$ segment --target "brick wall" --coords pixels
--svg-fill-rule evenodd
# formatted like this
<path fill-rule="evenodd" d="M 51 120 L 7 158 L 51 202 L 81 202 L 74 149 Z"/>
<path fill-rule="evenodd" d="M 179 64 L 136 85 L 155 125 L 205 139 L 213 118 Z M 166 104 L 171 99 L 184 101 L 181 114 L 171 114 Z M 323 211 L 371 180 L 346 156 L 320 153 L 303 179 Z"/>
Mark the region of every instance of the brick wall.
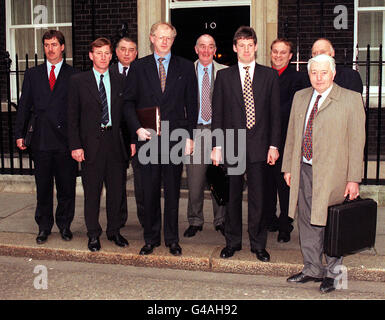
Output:
<path fill-rule="evenodd" d="M 345 60 L 345 53 L 344 49 L 346 49 L 347 59 L 352 61 L 353 55 L 354 23 L 354 0 L 326 0 L 322 1 L 306 0 L 280 0 L 278 14 L 278 33 L 279 37 L 286 37 L 293 42 L 295 51 L 297 47 L 297 22 L 299 38 L 298 36 L 300 58 L 301 62 L 309 59 L 313 42 L 318 38 L 323 37 L 327 38 L 332 42 L 335 49 L 337 63 L 343 63 Z M 334 28 L 334 20 L 337 15 L 333 11 L 337 5 L 344 5 L 348 10 L 348 28 L 338 30 Z M 299 4 L 299 15 L 297 18 L 297 1 Z"/>
<path fill-rule="evenodd" d="M 115 0 L 85 0 L 81 1 L 74 1 L 73 32 L 74 58 L 74 66 L 80 69 L 84 69 L 84 62 L 89 66 L 88 51 L 88 45 L 95 39 L 99 37 L 106 37 L 113 41 L 115 41 L 123 23 L 127 23 L 127 36 L 131 37 L 133 40 L 137 41 L 137 0 L 127 0 L 123 1 Z M 93 28 L 93 12 L 94 14 L 94 31 Z"/>

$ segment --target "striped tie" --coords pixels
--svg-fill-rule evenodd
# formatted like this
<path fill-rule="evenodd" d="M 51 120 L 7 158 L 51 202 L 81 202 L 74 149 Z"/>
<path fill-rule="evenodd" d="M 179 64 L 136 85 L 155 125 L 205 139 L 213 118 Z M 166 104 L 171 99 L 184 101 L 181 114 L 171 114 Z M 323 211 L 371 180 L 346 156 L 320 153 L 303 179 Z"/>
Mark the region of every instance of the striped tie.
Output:
<path fill-rule="evenodd" d="M 252 88 L 252 84 L 250 76 L 249 71 L 250 66 L 245 66 L 246 73 L 244 81 L 243 96 L 245 104 L 246 112 L 246 125 L 247 129 L 251 129 L 255 124 L 255 111 L 253 93 Z"/>
<path fill-rule="evenodd" d="M 162 92 L 164 92 L 166 83 L 166 74 L 164 66 L 162 62 L 166 59 L 164 58 L 160 58 L 158 59 L 159 63 L 159 73 L 161 88 Z"/>
<path fill-rule="evenodd" d="M 105 87 L 103 81 L 103 75 L 101 75 L 100 78 L 99 89 L 99 93 L 102 104 L 102 114 L 101 123 L 106 126 L 109 121 L 109 115 L 108 108 L 107 97 Z"/>
<path fill-rule="evenodd" d="M 302 150 L 302 154 L 309 162 L 312 158 L 312 132 L 313 122 L 317 113 L 318 109 L 318 103 L 319 101 L 322 96 L 318 95 L 315 102 L 309 117 L 306 128 L 303 141 Z"/>
<path fill-rule="evenodd" d="M 201 98 L 201 116 L 203 120 L 207 122 L 211 119 L 212 112 L 211 108 L 210 95 L 210 82 L 208 72 L 208 68 L 206 67 L 203 69 L 204 73 L 202 81 Z"/>

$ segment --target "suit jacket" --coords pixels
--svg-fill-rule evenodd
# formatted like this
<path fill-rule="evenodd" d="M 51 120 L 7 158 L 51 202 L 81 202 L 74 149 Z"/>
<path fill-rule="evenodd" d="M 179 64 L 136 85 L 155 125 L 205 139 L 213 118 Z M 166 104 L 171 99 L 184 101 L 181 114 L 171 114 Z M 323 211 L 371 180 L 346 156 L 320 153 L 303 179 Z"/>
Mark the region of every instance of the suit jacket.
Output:
<path fill-rule="evenodd" d="M 365 141 L 365 114 L 361 94 L 343 88 L 334 83 L 331 91 L 320 107 L 313 122 L 313 157 L 312 162 L 313 176 L 312 197 L 311 224 L 325 226 L 327 219 L 327 212 L 328 206 L 340 203 L 344 200 L 344 192 L 347 182 L 360 182 L 362 177 L 363 161 L 363 153 Z M 298 200 L 300 172 L 300 165 L 302 158 L 302 144 L 306 114 L 313 92 L 313 88 L 306 88 L 296 93 L 293 101 L 285 147 L 282 168 L 282 172 L 291 172 L 289 216 L 294 218 Z"/>
<path fill-rule="evenodd" d="M 46 63 L 37 66 L 29 69 L 25 73 L 23 85 L 17 113 L 15 128 L 15 139 L 24 138 L 27 128 L 28 123 L 31 117 L 36 117 L 36 121 L 31 143 L 32 150 L 48 151 L 53 150 L 58 150 L 63 151 L 68 150 L 67 127 L 67 100 L 69 81 L 71 76 L 77 72 L 74 68 L 63 62 L 53 90 L 50 90 L 47 68 Z"/>
<path fill-rule="evenodd" d="M 197 82 L 193 63 L 181 57 L 172 54 L 168 68 L 165 91 L 162 94 L 156 61 L 153 54 L 134 61 L 131 65 L 127 78 L 127 82 L 125 94 L 126 104 L 127 120 L 134 136 L 136 130 L 142 127 L 138 120 L 135 110 L 137 109 L 158 106 L 160 107 L 161 121 L 169 120 L 170 133 L 175 128 L 185 128 L 189 133 L 191 139 L 193 136 L 193 129 L 196 128 L 198 112 L 197 111 Z"/>
<path fill-rule="evenodd" d="M 97 152 L 101 134 L 101 115 L 102 105 L 98 90 L 98 85 L 92 70 L 74 75 L 71 79 L 69 88 L 68 111 L 68 133 L 70 150 L 80 149 L 84 149 L 86 162 L 93 162 L 97 156 Z M 112 130 L 113 134 L 115 155 L 116 159 L 126 160 L 127 156 L 125 152 L 120 128 L 123 114 L 123 95 L 125 83 L 123 75 L 110 73 L 111 93 L 111 108 Z"/>
<path fill-rule="evenodd" d="M 251 162 L 262 161 L 266 161 L 269 146 L 280 147 L 281 132 L 279 90 L 279 84 L 278 75 L 276 71 L 270 68 L 256 64 L 252 83 L 254 99 L 256 123 L 252 130 L 247 134 L 246 147 L 247 159 Z M 218 71 L 215 83 L 212 104 L 213 115 L 212 118 L 212 130 L 219 129 L 246 129 L 246 114 L 241 81 L 238 64 Z M 242 154 L 245 150 L 238 150 L 238 142 L 236 130 L 233 135 L 235 139 L 235 150 Z M 213 141 L 213 146 L 217 146 L 217 142 L 214 136 Z M 226 155 L 225 149 L 222 154 Z"/>

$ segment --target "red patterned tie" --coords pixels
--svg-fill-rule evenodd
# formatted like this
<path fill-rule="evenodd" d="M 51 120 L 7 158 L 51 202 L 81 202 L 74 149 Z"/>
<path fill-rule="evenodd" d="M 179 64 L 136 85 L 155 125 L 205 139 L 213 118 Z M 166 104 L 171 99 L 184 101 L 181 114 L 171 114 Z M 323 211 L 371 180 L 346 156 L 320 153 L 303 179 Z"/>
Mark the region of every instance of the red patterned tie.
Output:
<path fill-rule="evenodd" d="M 211 108 L 210 95 L 210 82 L 208 73 L 208 69 L 207 67 L 203 68 L 204 72 L 202 83 L 201 96 L 202 94 L 201 101 L 201 116 L 203 120 L 207 122 L 211 119 L 212 112 Z"/>
<path fill-rule="evenodd" d="M 318 110 L 318 103 L 320 99 L 323 96 L 319 95 L 318 95 L 315 102 L 309 117 L 306 128 L 303 141 L 302 150 L 302 154 L 309 162 L 312 158 L 312 132 L 313 122 Z"/>
<path fill-rule="evenodd" d="M 49 78 L 49 82 L 51 91 L 53 91 L 53 90 L 56 80 L 55 71 L 54 73 L 55 66 L 53 65 L 52 64 L 50 73 Z"/>

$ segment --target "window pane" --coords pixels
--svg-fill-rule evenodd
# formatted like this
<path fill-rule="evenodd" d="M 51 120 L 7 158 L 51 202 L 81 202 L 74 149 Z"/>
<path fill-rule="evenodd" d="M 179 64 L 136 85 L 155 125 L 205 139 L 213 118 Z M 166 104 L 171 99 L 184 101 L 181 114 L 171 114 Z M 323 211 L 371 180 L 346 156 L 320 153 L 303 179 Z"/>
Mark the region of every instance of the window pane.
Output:
<path fill-rule="evenodd" d="M 65 38 L 65 49 L 66 59 L 72 59 L 72 27 L 60 27 L 59 29 L 63 34 Z M 66 61 L 69 62 L 71 61 Z M 70 64 L 72 64 L 71 62 Z"/>
<path fill-rule="evenodd" d="M 31 24 L 31 11 L 30 2 L 25 0 L 11 0 L 11 24 L 14 25 Z"/>
<path fill-rule="evenodd" d="M 378 47 L 382 43 L 383 27 L 383 12 L 363 12 L 358 14 L 358 43 L 359 47 L 366 47 L 368 43 L 369 45 Z"/>
<path fill-rule="evenodd" d="M 54 23 L 53 1 L 54 0 L 33 0 L 33 6 L 34 12 L 33 17 L 34 15 L 34 24 L 39 24 Z"/>
<path fill-rule="evenodd" d="M 379 86 L 379 65 L 378 67 L 379 51 L 377 50 L 371 50 L 370 59 L 372 63 L 371 62 L 370 69 L 370 85 L 373 86 Z M 366 85 L 366 80 L 367 68 L 365 64 L 360 64 L 359 68 L 359 72 L 364 85 Z M 367 53 L 366 49 L 364 50 L 360 50 L 359 53 L 359 61 L 366 61 L 367 57 Z M 383 84 L 385 83 L 385 69 L 383 66 L 382 70 L 382 74 Z"/>
<path fill-rule="evenodd" d="M 32 29 L 15 29 L 15 53 L 19 55 L 19 57 L 23 57 L 27 54 L 32 57 L 33 56 L 35 52 L 34 43 L 34 30 Z"/>
<path fill-rule="evenodd" d="M 36 31 L 36 40 L 37 46 L 36 51 L 38 55 L 38 59 L 44 59 L 44 51 L 42 42 L 42 38 L 45 32 L 46 32 L 51 29 L 57 29 L 53 27 L 51 28 L 37 28 Z"/>
<path fill-rule="evenodd" d="M 71 23 L 71 0 L 56 0 L 56 22 L 59 23 Z"/>
<path fill-rule="evenodd" d="M 385 0 L 360 0 L 359 3 L 359 7 L 372 7 L 381 6 L 385 6 Z"/>

